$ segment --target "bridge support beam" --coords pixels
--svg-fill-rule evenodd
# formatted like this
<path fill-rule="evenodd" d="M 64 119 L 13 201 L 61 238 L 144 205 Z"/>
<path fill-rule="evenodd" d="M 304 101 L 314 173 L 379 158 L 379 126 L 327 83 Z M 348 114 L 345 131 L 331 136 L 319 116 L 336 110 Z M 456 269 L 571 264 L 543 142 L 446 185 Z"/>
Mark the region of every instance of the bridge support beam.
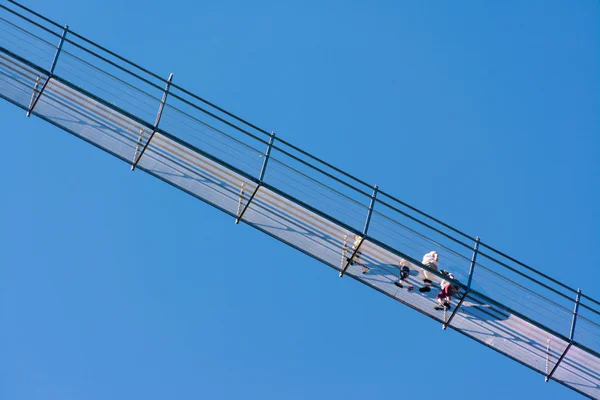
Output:
<path fill-rule="evenodd" d="M 348 257 L 344 266 L 340 272 L 340 279 L 345 273 L 345 272 L 349 266 L 353 263 L 354 258 L 359 251 L 362 244 L 363 244 L 364 240 L 364 236 L 363 236 L 360 241 L 359 243 L 354 250 L 352 254 L 349 258 Z"/>
<path fill-rule="evenodd" d="M 68 32 L 68 25 L 65 25 L 56 51 L 49 71 L 50 73 L 43 85 L 41 89 L 36 96 L 37 87 L 39 86 L 39 77 L 36 81 L 34 88 L 31 102 L 28 110 L 26 114 L 26 118 L 30 116 L 41 97 L 48 84 L 53 77 L 54 71 L 65 40 L 65 38 Z"/>
<path fill-rule="evenodd" d="M 241 220 L 247 209 L 251 203 L 259 189 L 262 185 L 266 169 L 268 163 L 275 138 L 275 132 L 272 132 L 270 138 L 267 149 L 265 153 L 265 157 L 263 162 L 259 176 L 259 180 L 258 184 L 242 211 L 235 220 L 235 224 L 239 224 Z M 240 203 L 243 197 L 243 190 L 241 193 Z"/>
<path fill-rule="evenodd" d="M 133 163 L 131 167 L 131 171 L 134 171 L 145 152 L 158 129 L 159 124 L 161 119 L 164 108 L 170 89 L 173 77 L 173 73 L 171 73 L 168 78 L 162 98 L 160 103 L 152 133 L 149 138 L 138 157 Z M 136 147 L 136 154 L 138 151 Z"/>
<path fill-rule="evenodd" d="M 551 378 L 568 352 L 570 349 L 573 343 L 575 328 L 578 312 L 580 301 L 581 293 L 581 289 L 578 289 L 574 308 L 570 333 L 569 339 L 569 343 L 565 349 L 555 365 L 549 374 L 544 378 L 547 383 Z"/>
<path fill-rule="evenodd" d="M 342 278 L 345 273 L 347 269 L 353 262 L 354 258 L 358 252 L 367 234 L 371 219 L 378 191 L 378 185 L 375 185 L 370 201 L 370 204 L 368 210 L 367 216 L 363 230 L 360 242 L 356 247 L 351 257 L 347 261 L 345 265 L 340 272 L 339 277 Z"/>

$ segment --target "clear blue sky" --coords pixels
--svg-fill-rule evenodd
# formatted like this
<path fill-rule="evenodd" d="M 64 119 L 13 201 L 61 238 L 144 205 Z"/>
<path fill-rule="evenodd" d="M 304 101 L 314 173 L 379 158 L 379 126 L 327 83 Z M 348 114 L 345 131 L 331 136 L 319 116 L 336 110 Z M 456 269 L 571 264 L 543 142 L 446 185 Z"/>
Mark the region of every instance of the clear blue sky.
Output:
<path fill-rule="evenodd" d="M 350 279 L 339 279 L 333 270 L 244 225 L 235 226 L 231 218 L 117 160 L 5 102 L 0 102 L 3 138 L 0 208 L 0 399 L 298 399 L 429 398 L 448 388 L 452 397 L 499 399 L 576 399 L 577 394 L 460 335 Z M 600 181 L 600 4 L 596 1 L 472 1 L 284 2 L 204 1 L 28 0 L 25 4 L 166 77 L 174 71 L 176 82 L 397 196 L 593 296 L 599 298 Z"/>

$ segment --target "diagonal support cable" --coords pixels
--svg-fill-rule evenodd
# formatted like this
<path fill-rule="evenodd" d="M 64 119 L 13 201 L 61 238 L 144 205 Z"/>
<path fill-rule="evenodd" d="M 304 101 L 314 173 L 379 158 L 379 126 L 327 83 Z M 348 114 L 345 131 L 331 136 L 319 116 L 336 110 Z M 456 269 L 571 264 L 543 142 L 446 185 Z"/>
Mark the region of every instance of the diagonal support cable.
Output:
<path fill-rule="evenodd" d="M 173 73 L 171 73 L 167 81 L 161 101 L 153 129 L 152 133 L 149 138 L 139 155 L 132 165 L 130 170 L 134 171 L 145 152 L 158 129 L 158 126 L 160 122 L 164 108 L 170 89 L 173 77 Z"/>
<path fill-rule="evenodd" d="M 378 185 L 375 185 L 374 188 L 371 198 L 367 216 L 363 230 L 363 237 L 366 236 L 368 231 L 372 215 L 376 200 L 377 194 L 379 189 Z"/>
<path fill-rule="evenodd" d="M 35 99 L 33 99 L 27 112 L 26 117 L 30 116 L 41 97 L 48 84 L 53 77 L 55 68 L 57 64 L 60 53 L 64 44 L 65 38 L 68 32 L 68 25 L 64 25 L 63 32 L 60 38 L 59 44 L 56 51 L 49 71 L 50 73 L 43 85 L 37 96 L 35 96 L 35 93 L 39 84 L 39 77 L 34 87 L 34 93 Z"/>
<path fill-rule="evenodd" d="M 545 382 L 548 382 L 557 369 L 560 364 L 570 349 L 573 343 L 572 344 L 572 340 L 567 346 L 566 348 L 555 365 L 552 370 L 545 378 Z"/>
<path fill-rule="evenodd" d="M 577 319 L 581 295 L 581 289 L 578 289 L 574 308 L 572 322 L 569 339 L 569 343 L 550 373 L 545 377 L 545 381 L 548 382 L 555 372 L 566 355 L 570 349 L 573 343 L 576 323 Z"/>
<path fill-rule="evenodd" d="M 442 326 L 443 330 L 447 330 L 446 329 L 450 324 L 450 323 L 458 311 L 460 307 L 463 303 L 470 291 L 468 289 L 461 298 L 459 302 L 453 311 L 448 319 Z"/>
<path fill-rule="evenodd" d="M 235 223 L 238 224 L 245 213 L 247 209 L 251 203 L 255 196 L 261 186 L 260 182 L 256 187 L 248 201 L 244 207 L 242 211 L 238 217 L 236 218 Z"/>
<path fill-rule="evenodd" d="M 352 263 L 355 257 L 364 241 L 364 236 L 362 236 L 360 241 L 359 243 L 354 250 L 351 256 L 352 257 L 347 258 L 345 266 L 342 269 L 339 276 L 342 277 L 347 269 Z"/>
<path fill-rule="evenodd" d="M 267 166 L 275 138 L 275 132 L 271 132 L 271 135 L 266 152 L 265 153 L 265 158 L 263 162 L 259 176 L 259 180 L 258 184 L 242 211 L 236 219 L 234 224 L 239 224 L 243 216 L 250 205 L 256 194 L 262 185 Z"/>
<path fill-rule="evenodd" d="M 477 256 L 479 251 L 480 238 L 481 237 L 477 236 L 470 265 L 468 278 L 467 287 L 468 291 L 471 287 L 472 279 L 473 278 L 474 270 L 476 263 Z"/>
<path fill-rule="evenodd" d="M 370 203 L 368 210 L 367 216 L 363 230 L 363 233 L 359 244 L 356 248 L 354 252 L 344 267 L 340 272 L 339 276 L 341 279 L 344 275 L 347 269 L 353 260 L 358 250 L 362 244 L 368 232 L 373 210 L 375 205 L 377 193 L 378 193 L 378 185 L 375 185 L 371 198 Z"/>

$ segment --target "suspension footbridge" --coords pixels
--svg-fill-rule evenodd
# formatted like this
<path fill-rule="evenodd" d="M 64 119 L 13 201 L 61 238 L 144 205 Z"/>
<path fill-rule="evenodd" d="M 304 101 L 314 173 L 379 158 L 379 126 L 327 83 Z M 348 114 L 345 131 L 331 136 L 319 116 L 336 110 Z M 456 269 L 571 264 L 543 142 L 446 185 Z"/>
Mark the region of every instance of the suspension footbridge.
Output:
<path fill-rule="evenodd" d="M 591 398 L 600 398 L 600 302 L 491 246 L 400 200 L 379 187 L 366 182 L 314 156 L 280 137 L 256 126 L 180 86 L 172 76 L 160 76 L 12 0 L 8 6 L 0 5 L 0 97 L 23 110 L 24 114 L 41 119 L 124 161 L 133 170 L 143 171 L 227 213 L 235 223 L 245 223 L 336 270 L 340 277 L 354 279 L 439 323 L 442 328 L 454 330 L 538 372 L 546 381 L 553 380 Z M 402 265 L 413 271 L 405 283 L 421 287 L 423 269 L 436 280 L 447 279 L 461 290 L 448 311 L 435 310 L 435 292 L 421 293 L 396 286 Z M 453 271 L 454 280 L 421 263 L 423 254 L 433 250 L 440 254 L 441 268 Z"/>

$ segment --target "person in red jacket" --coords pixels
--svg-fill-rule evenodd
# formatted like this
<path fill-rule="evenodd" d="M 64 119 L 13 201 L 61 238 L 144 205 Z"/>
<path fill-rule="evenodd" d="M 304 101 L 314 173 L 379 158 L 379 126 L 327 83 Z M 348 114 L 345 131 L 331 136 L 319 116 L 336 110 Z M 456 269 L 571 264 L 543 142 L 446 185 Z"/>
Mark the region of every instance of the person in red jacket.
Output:
<path fill-rule="evenodd" d="M 451 300 L 452 296 L 456 296 L 460 291 L 460 286 L 453 284 L 446 280 L 442 280 L 441 285 L 441 290 L 436 297 L 438 304 L 433 307 L 437 310 L 451 310 Z M 448 272 L 449 271 L 442 270 L 441 273 L 446 276 L 450 279 L 454 279 L 453 274 Z"/>

